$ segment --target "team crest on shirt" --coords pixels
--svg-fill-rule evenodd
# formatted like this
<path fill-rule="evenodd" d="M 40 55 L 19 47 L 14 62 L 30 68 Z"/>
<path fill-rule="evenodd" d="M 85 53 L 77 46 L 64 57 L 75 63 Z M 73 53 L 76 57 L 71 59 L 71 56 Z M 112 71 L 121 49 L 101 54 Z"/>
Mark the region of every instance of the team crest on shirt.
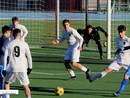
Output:
<path fill-rule="evenodd" d="M 123 42 L 123 45 L 127 44 L 125 43 L 127 42 Z"/>

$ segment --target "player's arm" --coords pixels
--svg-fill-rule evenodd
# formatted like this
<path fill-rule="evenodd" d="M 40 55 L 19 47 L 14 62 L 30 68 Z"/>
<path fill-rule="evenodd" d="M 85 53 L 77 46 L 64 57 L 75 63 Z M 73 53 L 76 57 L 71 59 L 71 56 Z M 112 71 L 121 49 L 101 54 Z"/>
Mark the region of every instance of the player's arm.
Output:
<path fill-rule="evenodd" d="M 63 32 L 62 33 L 62 37 L 58 40 L 56 39 L 51 42 L 53 43 L 51 44 L 56 45 L 63 42 L 65 39 Z"/>
<path fill-rule="evenodd" d="M 4 55 L 4 68 L 3 72 L 2 72 L 5 77 L 6 74 L 6 69 L 7 63 L 8 53 L 8 49 L 6 48 Z"/>
<path fill-rule="evenodd" d="M 106 37 L 108 37 L 108 33 L 102 28 L 99 26 L 94 28 L 97 29 L 99 31 L 103 32 Z"/>
<path fill-rule="evenodd" d="M 74 34 L 74 35 L 79 41 L 79 46 L 78 48 L 81 52 L 82 50 L 83 38 L 76 30 Z"/>
<path fill-rule="evenodd" d="M 21 39 L 23 39 L 27 36 L 28 32 L 27 28 L 24 26 L 22 26 L 22 30 L 23 34 L 21 37 Z"/>
<path fill-rule="evenodd" d="M 27 74 L 29 75 L 31 73 L 32 69 L 32 58 L 30 50 L 28 44 L 26 44 L 26 55 L 28 63 Z"/>
<path fill-rule="evenodd" d="M 130 46 L 125 46 L 127 47 L 118 48 L 120 49 L 116 50 L 115 54 L 119 54 L 122 50 L 123 51 L 130 49 Z"/>

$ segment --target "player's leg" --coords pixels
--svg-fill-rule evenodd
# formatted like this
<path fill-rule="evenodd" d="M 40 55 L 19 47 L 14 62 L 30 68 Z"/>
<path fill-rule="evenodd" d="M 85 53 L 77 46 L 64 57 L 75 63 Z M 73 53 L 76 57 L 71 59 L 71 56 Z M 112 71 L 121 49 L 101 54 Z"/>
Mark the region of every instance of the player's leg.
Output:
<path fill-rule="evenodd" d="M 28 85 L 22 85 L 23 89 L 24 87 L 25 94 L 27 98 L 31 98 L 31 93 L 30 89 Z"/>
<path fill-rule="evenodd" d="M 121 94 L 124 90 L 128 84 L 130 75 L 130 68 L 129 66 L 125 73 L 124 78 L 119 89 L 116 93 L 112 94 L 115 96 L 120 96 Z"/>
<path fill-rule="evenodd" d="M 94 40 L 96 43 L 98 47 L 98 50 L 100 55 L 100 59 L 103 59 L 103 54 L 102 47 L 100 42 L 100 38 L 99 34 L 95 36 Z"/>
<path fill-rule="evenodd" d="M 71 79 L 75 79 L 76 77 L 76 76 L 70 65 L 70 60 L 65 60 L 64 63 L 66 69 L 69 73 L 71 77 L 69 78 Z"/>
<path fill-rule="evenodd" d="M 26 97 L 27 98 L 31 98 L 31 93 L 30 89 L 28 85 L 29 85 L 29 79 L 27 73 L 28 72 L 18 72 L 17 74 L 17 78 L 24 89 L 24 90 Z"/>
<path fill-rule="evenodd" d="M 79 63 L 77 62 L 79 62 L 80 52 L 79 50 L 74 50 L 73 49 L 72 54 L 71 58 L 72 56 L 71 61 L 71 65 L 85 72 L 86 73 L 86 77 L 88 80 L 88 74 L 89 76 L 88 72 L 90 72 L 90 70 L 86 68 L 86 67 Z"/>
<path fill-rule="evenodd" d="M 64 58 L 64 64 L 66 69 L 69 73 L 71 77 L 70 78 L 70 79 L 75 80 L 76 78 L 76 76 L 74 72 L 71 67 L 70 63 L 72 51 L 71 50 L 67 50 L 65 55 Z"/>
<path fill-rule="evenodd" d="M 118 71 L 121 67 L 116 61 L 114 61 L 107 67 L 109 68 L 107 68 L 103 71 L 98 74 L 93 76 L 89 78 L 89 81 L 92 82 L 98 79 L 103 77 L 109 73 L 110 72 L 114 70 Z"/>

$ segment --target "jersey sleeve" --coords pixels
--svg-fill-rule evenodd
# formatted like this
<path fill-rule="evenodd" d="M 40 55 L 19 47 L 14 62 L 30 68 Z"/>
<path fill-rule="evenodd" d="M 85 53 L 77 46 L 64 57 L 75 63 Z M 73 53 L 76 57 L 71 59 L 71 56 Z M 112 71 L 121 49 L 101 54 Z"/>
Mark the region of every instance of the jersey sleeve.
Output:
<path fill-rule="evenodd" d="M 7 61 L 8 53 L 8 46 L 5 50 L 4 57 L 4 70 L 6 70 Z"/>
<path fill-rule="evenodd" d="M 32 69 L 32 59 L 30 50 L 28 44 L 26 42 L 26 53 L 25 53 L 27 57 L 28 65 L 29 68 Z"/>
<path fill-rule="evenodd" d="M 60 44 L 61 43 L 65 40 L 64 34 L 64 31 L 62 31 L 62 37 L 58 40 Z"/>
<path fill-rule="evenodd" d="M 23 34 L 21 38 L 23 39 L 27 36 L 28 32 L 27 28 L 26 27 L 22 25 L 22 30 Z"/>
<path fill-rule="evenodd" d="M 74 35 L 79 41 L 79 46 L 82 47 L 83 41 L 83 39 L 81 35 L 75 30 L 74 31 Z"/>

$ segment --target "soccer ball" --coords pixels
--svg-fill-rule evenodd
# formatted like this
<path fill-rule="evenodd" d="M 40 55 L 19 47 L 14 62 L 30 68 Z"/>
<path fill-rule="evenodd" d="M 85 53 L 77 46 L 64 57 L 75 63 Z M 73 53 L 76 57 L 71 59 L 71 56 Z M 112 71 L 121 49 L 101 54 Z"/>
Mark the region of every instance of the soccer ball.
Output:
<path fill-rule="evenodd" d="M 57 87 L 55 90 L 55 94 L 58 96 L 60 96 L 64 94 L 64 88 L 62 87 Z"/>

